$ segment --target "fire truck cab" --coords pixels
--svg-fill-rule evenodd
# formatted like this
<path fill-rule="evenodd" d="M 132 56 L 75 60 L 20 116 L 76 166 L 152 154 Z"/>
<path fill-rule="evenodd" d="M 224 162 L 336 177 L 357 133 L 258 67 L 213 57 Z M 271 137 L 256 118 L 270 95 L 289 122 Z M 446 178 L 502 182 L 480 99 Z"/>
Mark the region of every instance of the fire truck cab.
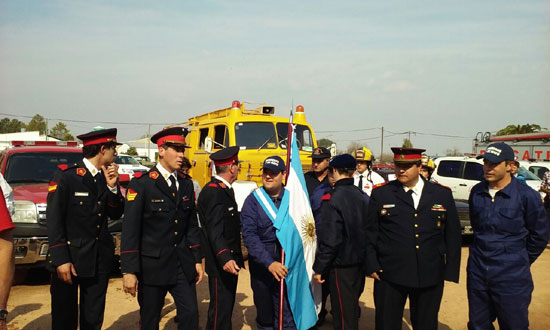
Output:
<path fill-rule="evenodd" d="M 273 106 L 264 105 L 253 109 L 245 109 L 245 102 L 234 101 L 230 107 L 214 111 L 190 118 L 185 124 L 189 130 L 187 142 L 191 148 L 186 151 L 186 155 L 192 163 L 190 174 L 202 187 L 209 181 L 212 174 L 212 165 L 209 158 L 210 154 L 226 147 L 238 145 L 240 149 L 239 155 L 240 165 L 240 172 L 235 187 L 236 197 L 240 208 L 244 199 L 252 189 L 261 184 L 261 170 L 263 162 L 266 157 L 277 155 L 286 160 L 289 118 L 274 116 L 275 110 Z M 316 146 L 316 140 L 313 130 L 306 121 L 303 106 L 297 106 L 293 121 L 295 128 L 297 142 L 304 171 L 311 169 L 311 158 L 308 157 Z M 240 187 L 246 187 L 239 195 Z"/>

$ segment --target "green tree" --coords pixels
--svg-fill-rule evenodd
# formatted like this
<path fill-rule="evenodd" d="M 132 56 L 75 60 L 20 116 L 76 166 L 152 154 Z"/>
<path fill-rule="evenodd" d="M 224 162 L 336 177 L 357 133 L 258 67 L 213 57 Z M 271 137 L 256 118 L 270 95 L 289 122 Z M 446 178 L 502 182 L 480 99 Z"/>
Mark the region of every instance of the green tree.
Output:
<path fill-rule="evenodd" d="M 20 121 L 16 119 L 3 118 L 0 122 L 0 133 L 12 133 L 21 132 L 21 129 L 25 128 L 25 123 Z"/>
<path fill-rule="evenodd" d="M 322 138 L 322 139 L 317 140 L 317 146 L 319 147 L 323 147 L 328 148 L 335 142 L 331 140 L 326 138 Z"/>
<path fill-rule="evenodd" d="M 74 136 L 70 134 L 69 130 L 63 122 L 58 122 L 50 131 L 50 135 L 61 140 L 66 141 L 74 140 Z"/>
<path fill-rule="evenodd" d="M 127 151 L 126 152 L 127 155 L 136 156 L 138 155 L 137 151 L 135 147 L 129 147 Z"/>
<path fill-rule="evenodd" d="M 26 126 L 26 130 L 29 131 L 38 131 L 41 132 L 39 133 L 44 135 L 46 134 L 47 126 L 46 121 L 44 117 L 38 114 L 36 114 L 29 122 Z"/>
<path fill-rule="evenodd" d="M 534 133 L 539 131 L 542 129 L 540 125 L 534 124 L 529 124 L 521 125 L 517 124 L 519 125 L 509 125 L 502 129 L 498 131 L 497 130 L 496 136 L 506 135 L 517 134 Z"/>
<path fill-rule="evenodd" d="M 413 145 L 411 141 L 407 138 L 406 137 L 403 141 L 402 147 L 405 148 L 413 148 Z"/>

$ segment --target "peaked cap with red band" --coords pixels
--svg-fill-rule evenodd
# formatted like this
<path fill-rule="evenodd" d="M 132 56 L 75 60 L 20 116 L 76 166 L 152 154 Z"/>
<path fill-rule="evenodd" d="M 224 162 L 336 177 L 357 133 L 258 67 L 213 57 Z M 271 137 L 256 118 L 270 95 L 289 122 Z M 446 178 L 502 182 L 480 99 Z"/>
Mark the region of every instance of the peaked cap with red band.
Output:
<path fill-rule="evenodd" d="M 185 137 L 188 133 L 187 128 L 181 127 L 171 127 L 162 130 L 158 132 L 151 137 L 151 142 L 152 142 L 160 146 L 163 145 L 175 145 L 182 146 L 186 148 L 191 148 L 185 144 Z"/>
<path fill-rule="evenodd" d="M 391 149 L 394 154 L 393 162 L 398 163 L 409 163 L 414 162 L 421 161 L 422 157 L 422 153 L 425 152 L 425 149 L 410 148 L 406 148 L 392 147 Z"/>
<path fill-rule="evenodd" d="M 220 166 L 229 165 L 233 163 L 238 162 L 238 153 L 241 147 L 237 146 L 231 146 L 218 151 L 210 155 L 210 159 L 214 162 L 215 166 Z"/>
<path fill-rule="evenodd" d="M 77 136 L 77 138 L 81 140 L 84 146 L 94 145 L 95 144 L 114 143 L 118 145 L 122 145 L 116 141 L 117 129 L 115 128 L 109 128 L 111 129 L 106 129 L 94 130 L 90 132 Z"/>

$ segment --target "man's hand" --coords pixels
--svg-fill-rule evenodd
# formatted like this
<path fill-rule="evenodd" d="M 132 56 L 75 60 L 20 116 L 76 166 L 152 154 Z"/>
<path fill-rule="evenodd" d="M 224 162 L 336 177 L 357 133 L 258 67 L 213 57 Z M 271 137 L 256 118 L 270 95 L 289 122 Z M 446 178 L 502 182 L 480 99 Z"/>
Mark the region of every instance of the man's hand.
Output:
<path fill-rule="evenodd" d="M 112 188 L 114 188 L 117 184 L 119 176 L 118 171 L 118 164 L 114 163 L 112 163 L 106 168 L 103 164 L 102 166 L 102 170 L 104 174 L 106 181 L 107 185 Z"/>
<path fill-rule="evenodd" d="M 72 276 L 77 276 L 76 270 L 73 264 L 71 263 L 66 263 L 57 267 L 57 275 L 59 279 L 69 284 L 72 284 Z"/>
<path fill-rule="evenodd" d="M 380 269 L 378 272 L 373 272 L 372 274 L 368 275 L 370 277 L 375 279 L 376 280 L 380 281 L 380 277 L 378 273 L 382 273 L 384 271 Z"/>
<path fill-rule="evenodd" d="M 322 279 L 322 275 L 320 274 L 314 274 L 313 278 L 315 282 L 319 284 L 323 284 L 325 281 L 326 280 Z"/>
<path fill-rule="evenodd" d="M 128 273 L 123 275 L 123 291 L 130 294 L 134 297 L 135 297 L 137 292 L 138 280 L 136 275 L 134 274 Z"/>
<path fill-rule="evenodd" d="M 239 270 L 240 272 L 240 268 L 233 259 L 226 262 L 223 267 L 223 270 L 229 273 L 234 275 L 238 275 Z"/>
<path fill-rule="evenodd" d="M 202 263 L 196 263 L 196 273 L 197 271 L 196 285 L 198 285 L 202 280 L 204 275 L 204 271 L 202 265 Z"/>
<path fill-rule="evenodd" d="M 268 268 L 269 272 L 274 276 L 277 281 L 279 281 L 285 278 L 288 273 L 288 269 L 282 264 L 280 262 L 274 261 Z"/>

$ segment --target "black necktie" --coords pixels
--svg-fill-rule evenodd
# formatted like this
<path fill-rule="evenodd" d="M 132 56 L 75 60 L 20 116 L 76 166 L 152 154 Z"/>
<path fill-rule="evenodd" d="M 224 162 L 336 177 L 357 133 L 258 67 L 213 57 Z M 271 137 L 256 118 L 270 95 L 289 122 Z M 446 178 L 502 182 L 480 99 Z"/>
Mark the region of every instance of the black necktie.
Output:
<path fill-rule="evenodd" d="M 413 193 L 413 190 L 411 189 L 409 189 L 406 193 L 408 196 L 412 205 L 414 206 L 414 201 L 412 197 Z"/>
<path fill-rule="evenodd" d="M 176 181 L 173 175 L 171 175 L 170 174 L 169 179 L 171 183 L 170 189 L 172 192 L 172 194 L 175 198 L 177 191 Z"/>
<path fill-rule="evenodd" d="M 359 178 L 358 187 L 362 189 L 363 187 L 363 175 L 360 175 Z"/>

